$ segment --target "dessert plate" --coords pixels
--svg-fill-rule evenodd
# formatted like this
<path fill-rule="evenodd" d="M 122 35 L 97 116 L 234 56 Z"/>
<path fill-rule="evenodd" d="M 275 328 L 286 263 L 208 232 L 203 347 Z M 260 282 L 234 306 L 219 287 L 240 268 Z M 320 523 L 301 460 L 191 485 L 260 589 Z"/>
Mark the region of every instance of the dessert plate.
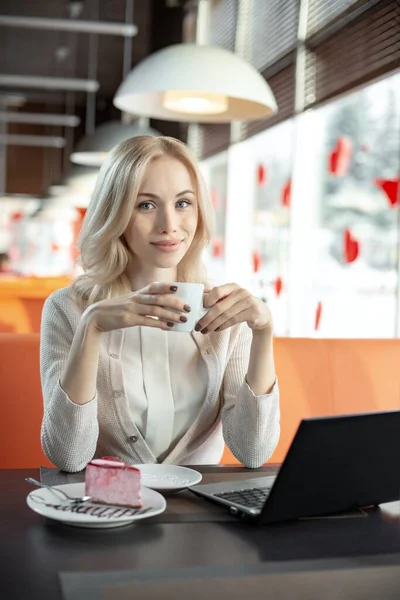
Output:
<path fill-rule="evenodd" d="M 175 465 L 155 464 L 137 464 L 132 465 L 141 471 L 141 479 L 142 485 L 148 488 L 162 492 L 169 492 L 171 493 L 181 491 L 198 483 L 202 480 L 202 474 L 195 470 L 185 467 Z"/>
<path fill-rule="evenodd" d="M 31 491 L 27 497 L 27 504 L 35 512 L 43 516 L 75 527 L 96 528 L 110 528 L 128 525 L 139 520 L 155 516 L 163 512 L 166 507 L 166 502 L 163 496 L 154 490 L 142 487 L 142 498 L 143 506 L 139 509 L 113 506 L 88 502 L 76 505 L 58 500 L 50 490 L 43 488 Z M 85 483 L 72 483 L 53 487 L 64 491 L 72 497 L 82 497 L 85 492 Z"/>

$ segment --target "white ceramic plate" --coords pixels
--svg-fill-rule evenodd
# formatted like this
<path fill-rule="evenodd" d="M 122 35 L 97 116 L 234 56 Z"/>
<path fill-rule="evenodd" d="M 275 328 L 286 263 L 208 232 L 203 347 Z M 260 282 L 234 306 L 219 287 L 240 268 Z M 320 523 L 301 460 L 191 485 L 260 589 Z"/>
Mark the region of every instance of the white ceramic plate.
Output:
<path fill-rule="evenodd" d="M 202 480 L 202 475 L 198 471 L 185 467 L 173 465 L 155 464 L 139 464 L 134 466 L 141 471 L 142 477 L 141 476 L 142 485 L 161 492 L 177 492 L 197 484 Z"/>
<path fill-rule="evenodd" d="M 119 507 L 97 504 L 87 502 L 79 505 L 72 506 L 66 502 L 57 499 L 56 495 L 49 490 L 44 488 L 33 490 L 27 497 L 27 504 L 34 511 L 43 516 L 72 526 L 90 528 L 108 528 L 124 526 L 145 518 L 153 517 L 163 512 L 166 507 L 166 502 L 163 496 L 156 491 L 142 487 L 142 494 L 143 507 L 138 509 Z M 85 492 L 85 483 L 73 483 L 53 487 L 64 491 L 72 497 L 82 497 Z"/>

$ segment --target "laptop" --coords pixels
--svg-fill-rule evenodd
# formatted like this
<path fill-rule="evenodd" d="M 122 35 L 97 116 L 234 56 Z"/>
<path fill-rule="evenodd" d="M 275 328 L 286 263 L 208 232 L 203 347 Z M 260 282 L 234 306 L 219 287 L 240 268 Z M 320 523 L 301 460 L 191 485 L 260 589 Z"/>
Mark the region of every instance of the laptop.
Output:
<path fill-rule="evenodd" d="M 285 458 L 276 476 L 254 478 L 238 481 L 197 485 L 189 489 L 194 493 L 226 507 L 236 516 L 255 520 L 262 523 L 271 523 L 305 517 L 314 517 L 350 511 L 400 499 L 400 411 L 391 411 L 302 419 Z"/>

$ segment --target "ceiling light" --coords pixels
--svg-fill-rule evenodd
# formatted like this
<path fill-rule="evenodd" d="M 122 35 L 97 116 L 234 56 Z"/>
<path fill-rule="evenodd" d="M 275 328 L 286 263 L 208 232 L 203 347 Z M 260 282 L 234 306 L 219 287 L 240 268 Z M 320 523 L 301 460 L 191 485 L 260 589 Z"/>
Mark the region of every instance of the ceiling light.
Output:
<path fill-rule="evenodd" d="M 83 165 L 95 167 L 100 167 L 113 147 L 126 139 L 142 135 L 160 136 L 161 133 L 147 126 L 137 123 L 128 124 L 118 121 L 111 121 L 98 126 L 94 133 L 83 138 L 77 145 L 75 151 L 71 154 L 70 159 L 73 163 Z"/>
<path fill-rule="evenodd" d="M 71 168 L 63 178 L 60 185 L 67 187 L 69 192 L 79 195 L 90 197 L 94 189 L 99 170 L 96 168 L 92 168 L 85 166 L 76 165 L 71 167 Z"/>
<path fill-rule="evenodd" d="M 66 144 L 66 139 L 59 136 L 48 136 L 17 134 L 0 134 L 0 144 L 12 146 L 33 146 L 42 147 L 63 148 Z"/>
<path fill-rule="evenodd" d="M 80 123 L 80 118 L 75 115 L 61 114 L 39 113 L 6 112 L 0 112 L 0 123 L 23 123 L 41 125 L 49 125 L 71 127 L 77 127 Z"/>
<path fill-rule="evenodd" d="M 200 92 L 174 91 L 167 91 L 163 97 L 163 106 L 167 109 L 174 112 L 179 112 L 191 114 L 220 114 L 226 112 L 228 109 L 228 100 L 226 96 L 218 94 L 203 94 Z"/>
<path fill-rule="evenodd" d="M 0 26 L 24 28 L 30 28 L 44 30 L 57 30 L 109 35 L 117 35 L 133 37 L 137 34 L 138 30 L 137 25 L 112 22 L 103 22 L 91 20 L 84 21 L 84 20 L 45 18 L 27 16 L 9 15 L 0 15 Z"/>
<path fill-rule="evenodd" d="M 27 100 L 25 96 L 18 94 L 14 94 L 0 93 L 0 106 L 14 107 L 17 108 L 21 107 L 25 104 Z"/>
<path fill-rule="evenodd" d="M 99 89 L 99 83 L 94 80 L 87 80 L 71 78 L 54 77 L 19 75 L 0 74 L 0 86 L 12 87 L 33 88 L 52 90 L 78 91 L 95 92 Z"/>
<path fill-rule="evenodd" d="M 233 120 L 252 120 L 265 118 L 277 111 L 277 106 L 273 93 L 263 76 L 252 66 L 237 55 L 218 47 L 189 44 L 178 44 L 163 49 L 151 55 L 138 64 L 128 75 L 119 87 L 114 98 L 114 105 L 122 111 L 140 116 L 145 116 L 167 120 L 193 122 L 229 122 Z"/>

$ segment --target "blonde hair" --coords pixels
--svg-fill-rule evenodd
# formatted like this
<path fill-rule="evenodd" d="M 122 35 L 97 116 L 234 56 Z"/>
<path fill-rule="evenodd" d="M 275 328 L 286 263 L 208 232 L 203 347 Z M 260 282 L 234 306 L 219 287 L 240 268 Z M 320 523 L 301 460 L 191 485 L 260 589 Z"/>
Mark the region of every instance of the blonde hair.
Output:
<path fill-rule="evenodd" d="M 101 300 L 124 295 L 132 291 L 129 279 L 126 273 L 131 254 L 123 236 L 133 212 L 137 196 L 147 167 L 152 160 L 163 155 L 171 156 L 181 161 L 187 168 L 193 180 L 198 204 L 198 222 L 194 238 L 190 247 L 177 267 L 177 281 L 206 283 L 205 273 L 201 260 L 201 253 L 210 240 L 214 223 L 213 207 L 195 159 L 185 144 L 171 137 L 138 136 L 129 139 L 114 147 L 100 169 L 93 194 L 86 212 L 78 242 L 83 273 L 76 278 L 73 287 L 78 305 L 82 308 Z"/>

